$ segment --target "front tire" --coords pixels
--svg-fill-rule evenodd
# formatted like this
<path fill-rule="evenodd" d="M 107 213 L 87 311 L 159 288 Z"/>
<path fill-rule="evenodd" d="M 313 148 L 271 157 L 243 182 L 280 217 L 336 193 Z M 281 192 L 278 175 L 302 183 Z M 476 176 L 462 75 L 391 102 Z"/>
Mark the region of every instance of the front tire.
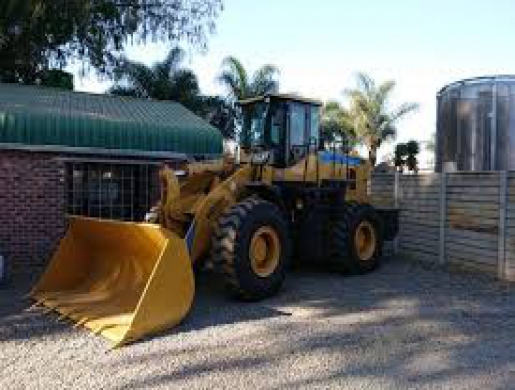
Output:
<path fill-rule="evenodd" d="M 220 271 L 230 292 L 240 298 L 247 300 L 259 300 L 275 294 L 281 287 L 285 278 L 286 266 L 289 260 L 291 251 L 287 223 L 280 209 L 272 203 L 253 197 L 231 207 L 227 212 L 222 215 L 215 230 L 211 247 L 212 253 L 212 258 L 216 268 Z"/>

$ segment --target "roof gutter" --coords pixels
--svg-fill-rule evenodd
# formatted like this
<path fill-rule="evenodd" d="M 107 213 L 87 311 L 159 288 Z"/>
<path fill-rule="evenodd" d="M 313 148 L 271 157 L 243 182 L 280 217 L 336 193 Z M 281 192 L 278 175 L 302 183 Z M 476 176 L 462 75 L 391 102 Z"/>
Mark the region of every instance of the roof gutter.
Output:
<path fill-rule="evenodd" d="M 135 157 L 158 159 L 188 160 L 188 155 L 183 153 L 164 151 L 150 151 L 128 150 L 81 147 L 73 147 L 57 145 L 31 145 L 12 143 L 0 143 L 0 150 L 9 150 L 46 153 L 58 153 L 77 154 L 102 156 Z M 218 155 L 210 154 L 193 154 L 194 156 L 211 157 L 215 157 Z"/>

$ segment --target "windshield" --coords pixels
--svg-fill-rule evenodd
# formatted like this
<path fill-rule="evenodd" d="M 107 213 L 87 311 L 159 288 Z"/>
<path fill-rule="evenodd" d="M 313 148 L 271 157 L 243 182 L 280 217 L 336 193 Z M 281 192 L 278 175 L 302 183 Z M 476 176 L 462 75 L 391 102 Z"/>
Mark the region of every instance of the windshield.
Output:
<path fill-rule="evenodd" d="M 244 108 L 244 119 L 242 137 L 242 146 L 263 146 L 265 143 L 265 132 L 266 118 L 269 105 L 263 102 L 255 103 Z"/>

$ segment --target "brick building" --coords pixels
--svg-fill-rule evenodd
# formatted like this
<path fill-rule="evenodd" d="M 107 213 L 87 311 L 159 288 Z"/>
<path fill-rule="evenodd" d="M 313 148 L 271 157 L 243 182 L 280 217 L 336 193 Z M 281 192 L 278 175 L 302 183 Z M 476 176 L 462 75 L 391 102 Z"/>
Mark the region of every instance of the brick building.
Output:
<path fill-rule="evenodd" d="M 72 92 L 36 87 L 0 84 L 0 254 L 6 258 L 8 267 L 14 273 L 21 267 L 40 265 L 48 259 L 65 230 L 68 215 L 79 215 L 126 220 L 141 220 L 158 196 L 156 173 L 161 162 L 178 163 L 189 158 L 206 158 L 219 156 L 222 151 L 222 138 L 217 130 L 179 104 Z"/>

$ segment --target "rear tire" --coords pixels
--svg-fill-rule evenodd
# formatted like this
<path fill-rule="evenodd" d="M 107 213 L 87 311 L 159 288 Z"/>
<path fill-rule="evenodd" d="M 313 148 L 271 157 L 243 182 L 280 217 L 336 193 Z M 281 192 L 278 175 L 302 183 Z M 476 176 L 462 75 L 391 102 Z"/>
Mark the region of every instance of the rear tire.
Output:
<path fill-rule="evenodd" d="M 383 243 L 383 237 L 380 218 L 374 208 L 369 205 L 363 204 L 354 204 L 350 203 L 347 207 L 342 217 L 337 220 L 332 228 L 330 240 L 331 262 L 341 271 L 348 272 L 352 274 L 362 274 L 367 273 L 377 268 L 381 260 Z"/>
<path fill-rule="evenodd" d="M 291 250 L 287 224 L 280 209 L 272 203 L 253 197 L 245 200 L 233 206 L 225 213 L 221 217 L 215 230 L 211 247 L 211 254 L 215 267 L 223 275 L 227 288 L 233 295 L 246 300 L 259 300 L 275 294 L 281 287 L 285 277 L 286 267 L 289 260 Z"/>

